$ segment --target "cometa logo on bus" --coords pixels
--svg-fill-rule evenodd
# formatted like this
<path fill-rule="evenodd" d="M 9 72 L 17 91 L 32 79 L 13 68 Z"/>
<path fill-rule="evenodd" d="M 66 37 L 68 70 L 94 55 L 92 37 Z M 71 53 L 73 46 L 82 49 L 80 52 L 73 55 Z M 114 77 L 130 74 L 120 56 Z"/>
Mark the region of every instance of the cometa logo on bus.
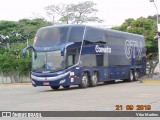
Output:
<path fill-rule="evenodd" d="M 95 47 L 95 51 L 98 53 L 111 53 L 111 48 L 110 48 L 107 46 L 106 48 L 100 47 L 97 45 Z"/>

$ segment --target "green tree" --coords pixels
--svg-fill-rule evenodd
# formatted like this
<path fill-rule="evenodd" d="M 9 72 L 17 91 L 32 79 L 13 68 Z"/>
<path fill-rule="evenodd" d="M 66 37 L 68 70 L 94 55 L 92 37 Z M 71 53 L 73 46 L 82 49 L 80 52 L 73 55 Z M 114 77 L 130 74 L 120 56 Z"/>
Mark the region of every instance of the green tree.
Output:
<path fill-rule="evenodd" d="M 21 39 L 19 38 L 12 37 L 14 36 L 14 35 L 13 31 L 17 31 L 18 30 L 17 26 L 17 22 L 13 21 L 0 21 L 0 35 L 4 36 L 6 38 L 4 39 L 1 38 L 0 42 L 3 43 L 10 43 L 15 42 Z"/>
<path fill-rule="evenodd" d="M 34 38 L 36 32 L 40 27 L 49 26 L 47 25 L 52 25 L 53 23 L 45 21 L 45 20 L 38 18 L 36 19 L 31 20 L 29 19 L 24 19 L 17 21 L 19 22 L 11 21 L 0 21 L 0 35 L 5 37 L 5 39 L 0 38 L 0 42 L 5 43 L 14 43 L 20 41 L 18 42 L 26 41 L 26 38 L 30 40 Z M 16 36 L 16 33 L 18 33 L 22 35 L 22 36 Z M 25 37 L 22 37 L 23 35 Z"/>
<path fill-rule="evenodd" d="M 17 27 L 19 31 L 16 31 L 21 34 L 25 37 L 29 39 L 33 39 L 38 29 L 42 27 L 52 25 L 53 23 L 48 22 L 40 18 L 36 18 L 38 19 L 29 20 L 31 19 L 23 19 L 19 20 L 18 24 L 17 22 Z M 23 39 L 25 39 L 24 37 Z"/>
<path fill-rule="evenodd" d="M 10 33 L 14 30 L 15 30 L 17 26 L 17 22 L 13 21 L 0 21 L 0 34 L 6 35 L 7 33 L 7 36 L 9 32 Z"/>
<path fill-rule="evenodd" d="M 76 4 L 71 4 L 67 5 L 65 4 L 51 5 L 46 7 L 45 9 L 47 14 L 51 20 L 55 23 L 55 22 L 60 23 L 70 24 L 70 23 L 74 24 L 78 24 L 90 22 L 103 22 L 103 20 L 102 20 L 97 17 L 96 18 L 96 13 L 99 11 L 95 8 L 96 4 L 94 2 L 90 1 L 85 1 L 87 2 L 83 2 Z"/>
<path fill-rule="evenodd" d="M 155 16 L 150 16 L 146 17 L 149 19 L 153 19 L 151 20 L 157 21 L 157 15 L 153 15 Z M 158 23 L 160 23 L 160 14 L 158 14 Z"/>

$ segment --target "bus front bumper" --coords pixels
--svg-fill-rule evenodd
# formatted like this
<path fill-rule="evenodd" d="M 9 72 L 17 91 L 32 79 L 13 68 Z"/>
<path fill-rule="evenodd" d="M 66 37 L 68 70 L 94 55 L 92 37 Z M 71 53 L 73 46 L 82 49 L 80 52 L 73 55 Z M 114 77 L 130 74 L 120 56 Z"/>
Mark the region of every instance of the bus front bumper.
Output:
<path fill-rule="evenodd" d="M 39 77 L 32 75 L 31 76 L 32 81 L 32 85 L 36 87 L 37 86 L 65 86 L 73 84 L 77 84 L 78 81 L 74 79 L 70 76 L 70 71 L 53 77 Z"/>

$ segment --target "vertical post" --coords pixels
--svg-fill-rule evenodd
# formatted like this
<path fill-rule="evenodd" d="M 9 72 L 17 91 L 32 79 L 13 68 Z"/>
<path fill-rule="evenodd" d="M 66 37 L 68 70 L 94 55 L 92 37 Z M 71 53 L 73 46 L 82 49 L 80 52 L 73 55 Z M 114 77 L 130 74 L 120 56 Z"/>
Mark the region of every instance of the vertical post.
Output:
<path fill-rule="evenodd" d="M 28 38 L 27 40 L 27 48 L 28 46 Z"/>
<path fill-rule="evenodd" d="M 25 40 L 26 38 L 26 42 L 28 48 L 29 44 L 28 38 L 27 38 L 20 34 L 20 36 L 24 38 Z M 28 58 L 29 56 L 29 50 L 28 52 Z"/>
<path fill-rule="evenodd" d="M 29 46 L 28 39 L 27 40 L 27 48 Z M 29 56 L 29 50 L 28 52 L 28 58 Z"/>
<path fill-rule="evenodd" d="M 150 2 L 153 2 L 156 9 L 157 23 L 157 31 L 158 45 L 158 56 L 159 64 L 158 62 L 159 66 L 160 69 L 160 39 L 159 32 L 160 32 L 158 28 L 159 27 L 158 24 L 159 26 L 158 22 L 159 18 L 158 17 L 158 9 L 154 1 L 155 0 L 150 0 Z"/>
<path fill-rule="evenodd" d="M 4 78 L 4 74 L 2 70 L 2 81 L 3 85 L 5 82 Z"/>
<path fill-rule="evenodd" d="M 160 68 L 160 24 L 157 24 L 158 29 L 157 33 L 158 41 L 158 47 L 159 59 L 159 70 Z"/>

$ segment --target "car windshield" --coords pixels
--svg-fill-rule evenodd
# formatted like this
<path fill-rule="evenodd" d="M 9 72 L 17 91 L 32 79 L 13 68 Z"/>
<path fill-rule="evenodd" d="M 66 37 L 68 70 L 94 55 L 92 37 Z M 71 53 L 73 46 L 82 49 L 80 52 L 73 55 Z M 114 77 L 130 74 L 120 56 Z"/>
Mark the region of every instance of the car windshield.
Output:
<path fill-rule="evenodd" d="M 35 37 L 34 43 L 34 47 L 50 47 L 59 46 L 64 44 L 68 42 L 82 42 L 83 35 L 84 31 L 84 27 L 82 26 L 76 26 L 72 27 L 66 26 L 57 27 L 59 26 L 55 27 L 51 26 L 52 27 L 47 27 L 39 29 Z"/>
<path fill-rule="evenodd" d="M 61 52 L 59 49 L 58 51 L 48 52 L 37 52 L 37 56 L 36 58 L 32 57 L 33 58 L 32 61 L 32 70 L 33 72 L 37 72 L 50 71 L 50 72 L 57 71 L 64 69 L 66 65 L 65 65 L 64 61 L 64 57 L 62 55 L 61 57 Z M 33 51 L 33 55 L 34 57 L 34 53 Z"/>

